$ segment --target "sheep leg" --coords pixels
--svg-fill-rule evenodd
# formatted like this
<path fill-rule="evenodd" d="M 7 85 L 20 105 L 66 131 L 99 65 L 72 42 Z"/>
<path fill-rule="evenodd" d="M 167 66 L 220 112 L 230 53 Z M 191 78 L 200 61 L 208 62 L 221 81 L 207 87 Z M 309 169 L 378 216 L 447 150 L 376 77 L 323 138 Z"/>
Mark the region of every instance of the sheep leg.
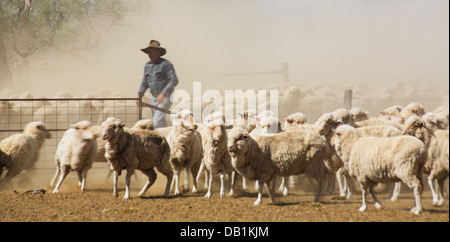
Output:
<path fill-rule="evenodd" d="M 179 187 L 179 171 L 175 170 L 174 172 L 173 183 L 172 181 L 172 186 L 175 186 L 175 189 L 174 194 L 176 195 L 180 194 Z"/>
<path fill-rule="evenodd" d="M 184 171 L 184 182 L 183 191 L 187 191 L 188 190 L 189 180 L 190 167 L 186 167 Z"/>
<path fill-rule="evenodd" d="M 221 187 L 220 188 L 220 196 L 222 199 L 225 195 L 223 194 L 225 194 L 224 185 L 224 178 L 225 174 L 223 173 L 221 173 L 220 176 Z"/>
<path fill-rule="evenodd" d="M 59 192 L 59 188 L 61 185 L 63 181 L 69 173 L 70 171 L 70 169 L 63 169 L 58 182 L 53 192 L 53 193 L 57 193 Z"/>
<path fill-rule="evenodd" d="M 138 194 L 138 196 L 143 196 L 146 192 L 153 184 L 155 181 L 157 177 L 157 175 L 153 168 L 151 169 L 149 169 L 141 172 L 144 173 L 148 178 L 148 180 L 141 190 Z"/>
<path fill-rule="evenodd" d="M 210 198 L 211 194 L 211 190 L 212 186 L 213 176 L 212 172 L 207 171 L 208 174 L 209 172 L 209 180 L 208 191 L 205 196 L 205 198 Z"/>
<path fill-rule="evenodd" d="M 377 198 L 374 191 L 374 186 L 370 186 L 368 190 L 369 190 L 369 192 L 374 200 L 374 203 L 376 204 L 374 204 L 376 209 L 380 209 L 382 206 L 378 199 Z"/>
<path fill-rule="evenodd" d="M 419 184 L 415 184 L 413 189 L 415 198 L 415 207 L 411 209 L 411 212 L 417 215 L 419 215 L 422 209 L 421 202 L 421 188 Z"/>
<path fill-rule="evenodd" d="M 118 182 L 118 177 L 120 174 L 120 172 L 115 170 L 114 169 L 113 185 L 114 186 L 113 195 L 114 197 L 118 197 L 118 188 L 117 190 Z"/>
<path fill-rule="evenodd" d="M 56 181 L 60 175 L 60 169 L 59 164 L 56 168 L 56 172 L 53 178 L 50 183 L 51 188 L 52 187 L 54 186 Z M 0 176 L 1 178 L 1 174 L 0 172 Z"/>
<path fill-rule="evenodd" d="M 271 203 L 274 204 L 275 204 L 275 194 L 274 190 L 275 190 L 273 185 L 273 183 L 271 187 L 271 181 L 267 181 L 269 182 L 265 183 L 265 185 L 268 190 L 269 196 L 271 200 Z"/>
<path fill-rule="evenodd" d="M 335 186 L 335 180 L 336 182 L 335 176 L 336 178 L 336 173 L 332 172 L 327 172 L 327 179 L 328 177 L 327 186 L 326 195 L 330 195 L 332 192 Z"/>
<path fill-rule="evenodd" d="M 203 172 L 205 168 L 205 166 L 203 162 L 201 162 L 201 164 L 199 168 L 199 170 L 196 177 L 195 178 L 196 182 L 198 182 L 200 178 L 200 177 Z"/>
<path fill-rule="evenodd" d="M 441 179 L 437 181 L 438 185 L 437 187 L 439 198 L 438 202 L 437 202 L 436 206 L 441 206 L 443 205 L 445 200 L 444 195 L 444 179 Z"/>
<path fill-rule="evenodd" d="M 247 188 L 248 190 L 247 182 L 246 178 L 242 176 L 242 186 L 243 190 L 247 191 Z"/>
<path fill-rule="evenodd" d="M 192 192 L 195 193 L 197 192 L 197 180 L 196 178 L 198 174 L 198 170 L 196 169 L 192 169 L 191 167 L 192 181 Z"/>
<path fill-rule="evenodd" d="M 401 190 L 401 182 L 396 182 L 394 186 L 394 190 L 391 198 L 391 201 L 397 201 Z"/>
<path fill-rule="evenodd" d="M 414 193 L 415 201 L 415 205 L 410 211 L 415 214 L 418 215 L 419 215 L 422 209 L 421 202 L 421 194 L 423 190 L 422 184 L 422 180 L 421 176 L 417 177 L 409 177 L 405 179 L 403 179 L 403 182 L 409 187 L 413 189 Z"/>
<path fill-rule="evenodd" d="M 362 205 L 359 209 L 360 212 L 362 212 L 366 210 L 367 206 L 367 186 L 361 184 L 362 198 Z"/>
<path fill-rule="evenodd" d="M 132 170 L 127 170 L 127 173 L 125 177 L 126 189 L 125 195 L 124 195 L 123 199 L 129 199 L 130 197 L 130 181 L 131 177 L 134 173 L 134 171 Z"/>
<path fill-rule="evenodd" d="M 263 181 L 257 180 L 255 184 L 256 187 L 257 185 L 258 189 L 258 196 L 257 200 L 254 203 L 254 205 L 260 205 L 262 201 L 262 195 L 263 185 L 261 184 L 262 182 Z"/>
<path fill-rule="evenodd" d="M 85 166 L 82 171 L 78 171 L 79 183 L 79 184 L 81 187 L 81 191 L 84 192 L 86 188 L 86 183 L 87 173 L 90 168 L 89 166 Z"/>
<path fill-rule="evenodd" d="M 346 182 L 345 178 L 342 173 L 343 171 L 341 167 L 336 173 L 336 178 L 338 182 L 340 194 L 340 197 L 345 197 L 346 195 Z"/>
<path fill-rule="evenodd" d="M 324 179 L 320 178 L 319 180 L 318 178 L 318 185 L 316 194 L 314 199 L 313 202 L 319 202 L 320 197 L 323 190 L 324 183 Z"/>
<path fill-rule="evenodd" d="M 353 192 L 355 189 L 353 184 L 352 181 L 353 178 L 347 173 L 348 174 L 345 174 L 346 185 L 347 191 L 347 195 L 346 199 L 350 199 L 353 193 Z"/>
<path fill-rule="evenodd" d="M 436 188 L 434 182 L 435 179 L 434 178 L 431 173 L 428 177 L 428 182 L 430 189 L 432 193 L 432 197 L 433 205 L 436 206 L 438 202 L 439 198 L 438 200 L 438 195 L 436 191 Z"/>
<path fill-rule="evenodd" d="M 230 189 L 229 196 L 232 196 L 234 193 L 235 184 L 236 172 L 234 171 L 230 173 L 228 173 L 228 175 L 230 182 Z"/>

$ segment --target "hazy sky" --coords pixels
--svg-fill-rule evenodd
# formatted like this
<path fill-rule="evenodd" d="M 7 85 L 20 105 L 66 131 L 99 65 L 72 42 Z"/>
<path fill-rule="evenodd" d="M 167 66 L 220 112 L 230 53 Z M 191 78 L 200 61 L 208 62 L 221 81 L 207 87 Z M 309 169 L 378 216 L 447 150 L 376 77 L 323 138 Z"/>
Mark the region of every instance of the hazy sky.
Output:
<path fill-rule="evenodd" d="M 374 82 L 411 81 L 448 82 L 449 75 L 449 0 L 443 0 L 260 0 L 256 1 L 228 0 L 154 0 L 149 11 L 143 15 L 126 18 L 127 27 L 114 29 L 104 37 L 100 46 L 96 51 L 82 54 L 82 58 L 66 59 L 68 57 L 48 58 L 45 63 L 34 64 L 32 76 L 36 81 L 28 86 L 37 85 L 38 81 L 44 79 L 55 88 L 75 89 L 83 82 L 94 90 L 104 86 L 119 90 L 129 97 L 137 92 L 144 64 L 149 58 L 138 49 L 147 46 L 150 39 L 158 39 L 167 50 L 166 58 L 172 61 L 180 80 L 180 87 L 191 86 L 193 81 L 201 81 L 204 87 L 218 87 L 254 86 L 263 87 L 269 84 L 282 84 L 282 75 L 264 75 L 237 77 L 221 77 L 216 74 L 280 70 L 283 62 L 289 63 L 290 82 L 301 85 L 319 82 Z M 38 71 L 51 70 L 42 77 Z M 64 67 L 56 65 L 64 62 Z M 33 61 L 42 61 L 36 57 Z"/>

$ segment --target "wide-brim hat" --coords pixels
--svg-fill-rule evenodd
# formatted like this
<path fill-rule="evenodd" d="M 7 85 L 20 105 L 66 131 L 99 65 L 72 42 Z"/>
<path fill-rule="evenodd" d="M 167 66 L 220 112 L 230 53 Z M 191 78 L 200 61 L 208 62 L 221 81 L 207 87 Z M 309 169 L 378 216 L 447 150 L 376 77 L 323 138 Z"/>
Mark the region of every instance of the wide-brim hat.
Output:
<path fill-rule="evenodd" d="M 141 51 L 145 52 L 143 53 L 148 53 L 148 50 L 151 48 L 160 49 L 161 51 L 161 56 L 165 55 L 167 51 L 166 50 L 166 49 L 160 46 L 160 42 L 155 40 L 151 40 L 148 46 L 148 47 L 141 49 Z"/>

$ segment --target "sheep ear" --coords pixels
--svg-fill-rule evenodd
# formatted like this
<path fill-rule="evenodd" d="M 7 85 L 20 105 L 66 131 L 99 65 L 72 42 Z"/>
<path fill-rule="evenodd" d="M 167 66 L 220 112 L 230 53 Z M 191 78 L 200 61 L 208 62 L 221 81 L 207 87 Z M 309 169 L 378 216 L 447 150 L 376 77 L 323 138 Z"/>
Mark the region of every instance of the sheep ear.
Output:
<path fill-rule="evenodd" d="M 232 129 L 233 127 L 233 125 L 227 125 L 226 124 L 225 129 Z"/>
<path fill-rule="evenodd" d="M 124 123 L 120 123 L 119 126 L 120 127 L 122 128 L 126 125 Z"/>
<path fill-rule="evenodd" d="M 380 114 L 385 115 L 387 115 L 385 112 L 380 110 L 380 112 L 379 110 Z"/>
<path fill-rule="evenodd" d="M 197 130 L 198 126 L 197 124 L 193 124 L 194 131 L 195 130 Z"/>

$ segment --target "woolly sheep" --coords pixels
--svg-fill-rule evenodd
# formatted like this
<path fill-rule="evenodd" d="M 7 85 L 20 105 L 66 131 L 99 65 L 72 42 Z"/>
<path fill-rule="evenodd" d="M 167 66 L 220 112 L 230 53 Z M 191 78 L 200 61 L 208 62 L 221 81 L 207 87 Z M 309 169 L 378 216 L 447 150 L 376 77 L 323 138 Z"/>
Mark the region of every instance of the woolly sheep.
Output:
<path fill-rule="evenodd" d="M 373 198 L 377 209 L 382 207 L 375 195 L 373 187 L 378 183 L 394 182 L 401 181 L 414 190 L 415 202 L 415 207 L 410 211 L 419 215 L 422 209 L 421 205 L 422 181 L 422 173 L 423 167 L 427 158 L 427 152 L 423 142 L 414 137 L 401 135 L 403 136 L 382 138 L 376 137 L 359 137 L 355 128 L 347 125 L 341 125 L 335 131 L 336 136 L 335 143 L 336 150 L 343 160 L 348 160 L 348 168 L 349 174 L 357 179 L 361 186 L 362 194 L 362 205 L 359 210 L 364 212 L 367 208 L 366 201 L 367 192 L 369 192 Z"/>
<path fill-rule="evenodd" d="M 443 130 L 448 129 L 449 125 L 449 123 L 448 119 L 438 114 L 437 114 L 430 112 L 426 112 L 422 117 L 422 118 L 425 122 L 426 125 L 428 129 L 434 130 L 439 129 Z"/>
<path fill-rule="evenodd" d="M 4 167 L 8 169 L 5 179 L 7 182 L 17 175 L 23 170 L 32 167 L 38 159 L 39 150 L 40 150 L 45 140 L 51 138 L 51 134 L 46 128 L 44 122 L 29 122 L 24 128 L 23 134 L 15 134 L 6 138 L 0 142 L 1 157 L 0 158 L 0 178 Z"/>
<path fill-rule="evenodd" d="M 400 114 L 400 113 L 403 108 L 403 106 L 399 105 L 396 105 L 392 106 L 383 110 L 380 110 L 380 114 L 379 118 L 383 120 L 386 120 L 398 123 L 400 122 L 402 118 Z"/>
<path fill-rule="evenodd" d="M 346 124 L 353 126 L 353 127 L 357 127 L 354 120 L 353 115 L 349 110 L 342 108 L 341 108 L 334 111 L 333 114 L 339 123 Z"/>
<path fill-rule="evenodd" d="M 399 124 L 403 124 L 410 116 L 415 115 L 419 116 L 419 117 L 425 114 L 425 109 L 423 105 L 419 103 L 415 102 L 412 102 L 404 107 L 400 112 L 400 117 L 401 115 L 402 119 L 403 122 Z"/>
<path fill-rule="evenodd" d="M 179 194 L 179 173 L 184 167 L 184 190 L 188 189 L 189 176 L 189 172 L 191 172 L 193 179 L 193 185 L 192 192 L 197 192 L 197 185 L 196 178 L 201 162 L 203 148 L 202 145 L 202 139 L 200 134 L 197 130 L 197 125 L 193 124 L 187 120 L 181 119 L 175 119 L 173 122 L 173 128 L 167 137 L 167 141 L 170 147 L 170 157 L 169 162 L 172 168 L 174 175 L 174 179 L 175 191 L 174 190 L 175 195 Z"/>
<path fill-rule="evenodd" d="M 323 160 L 327 159 L 329 147 L 323 137 L 312 131 L 306 130 L 279 133 L 269 136 L 260 136 L 254 139 L 250 136 L 246 130 L 238 127 L 231 129 L 228 135 L 227 149 L 231 156 L 233 166 L 239 174 L 250 180 L 256 180 L 259 184 L 258 198 L 253 205 L 259 205 L 262 200 L 262 195 L 263 183 L 269 189 L 269 193 L 272 203 L 275 203 L 275 197 L 269 185 L 274 175 L 283 176 L 287 176 L 305 173 L 318 181 L 319 185 L 316 191 L 314 202 L 318 201 L 322 190 L 325 174 L 325 166 Z"/>
<path fill-rule="evenodd" d="M 204 150 L 203 165 L 207 170 L 209 179 L 208 184 L 208 191 L 205 196 L 206 198 L 210 198 L 211 194 L 212 184 L 214 174 L 220 174 L 221 187 L 220 188 L 220 197 L 223 198 L 225 193 L 224 184 L 224 177 L 226 173 L 229 177 L 230 183 L 230 190 L 229 195 L 232 196 L 234 191 L 235 177 L 233 173 L 234 169 L 231 163 L 231 159 L 230 155 L 227 151 L 227 137 L 226 126 L 223 119 L 217 119 L 209 122 L 202 136 L 204 141 Z M 199 172 L 197 179 L 199 178 L 200 174 Z"/>
<path fill-rule="evenodd" d="M 137 168 L 149 178 L 147 182 L 138 195 L 142 197 L 155 181 L 157 176 L 154 167 L 160 172 L 167 177 L 167 182 L 164 195 L 167 198 L 170 186 L 173 176 L 172 170 L 168 161 L 170 157 L 170 148 L 165 138 L 154 131 L 142 130 L 124 130 L 125 124 L 118 119 L 110 117 L 102 123 L 102 138 L 106 140 L 105 149 L 105 156 L 109 163 L 112 170 L 114 170 L 114 189 L 113 196 L 118 197 L 117 188 L 118 177 L 123 169 L 127 170 L 125 181 L 126 183 L 126 192 L 123 199 L 128 199 L 130 196 L 130 179 Z"/>
<path fill-rule="evenodd" d="M 67 130 L 64 134 L 57 148 L 55 157 L 56 167 L 56 173 L 51 182 L 51 186 L 53 186 L 59 175 L 59 181 L 54 189 L 53 193 L 58 193 L 61 185 L 63 181 L 70 172 L 72 170 L 78 172 L 79 184 L 81 187 L 81 191 L 84 192 L 86 187 L 86 179 L 88 170 L 92 167 L 92 164 L 97 153 L 97 143 L 95 134 L 90 129 L 91 123 L 88 121 L 80 121 Z"/>
<path fill-rule="evenodd" d="M 288 130 L 295 127 L 302 125 L 307 123 L 307 116 L 304 114 L 300 112 L 298 112 L 296 113 L 290 114 L 286 119 L 284 123 L 283 128 L 284 130 Z"/>
<path fill-rule="evenodd" d="M 424 120 L 417 116 L 412 116 L 406 120 L 403 134 L 406 134 L 414 136 L 423 141 L 428 151 L 428 157 L 424 169 L 424 173 L 429 174 L 428 179 L 428 183 L 432 191 L 433 205 L 442 206 L 444 202 L 444 182 L 449 176 L 449 130 L 431 130 L 427 128 Z M 435 188 L 434 181 L 437 180 L 437 189 Z"/>
<path fill-rule="evenodd" d="M 354 107 L 349 111 L 352 115 L 355 123 L 356 122 L 367 120 L 369 119 L 369 112 L 360 107 Z"/>

